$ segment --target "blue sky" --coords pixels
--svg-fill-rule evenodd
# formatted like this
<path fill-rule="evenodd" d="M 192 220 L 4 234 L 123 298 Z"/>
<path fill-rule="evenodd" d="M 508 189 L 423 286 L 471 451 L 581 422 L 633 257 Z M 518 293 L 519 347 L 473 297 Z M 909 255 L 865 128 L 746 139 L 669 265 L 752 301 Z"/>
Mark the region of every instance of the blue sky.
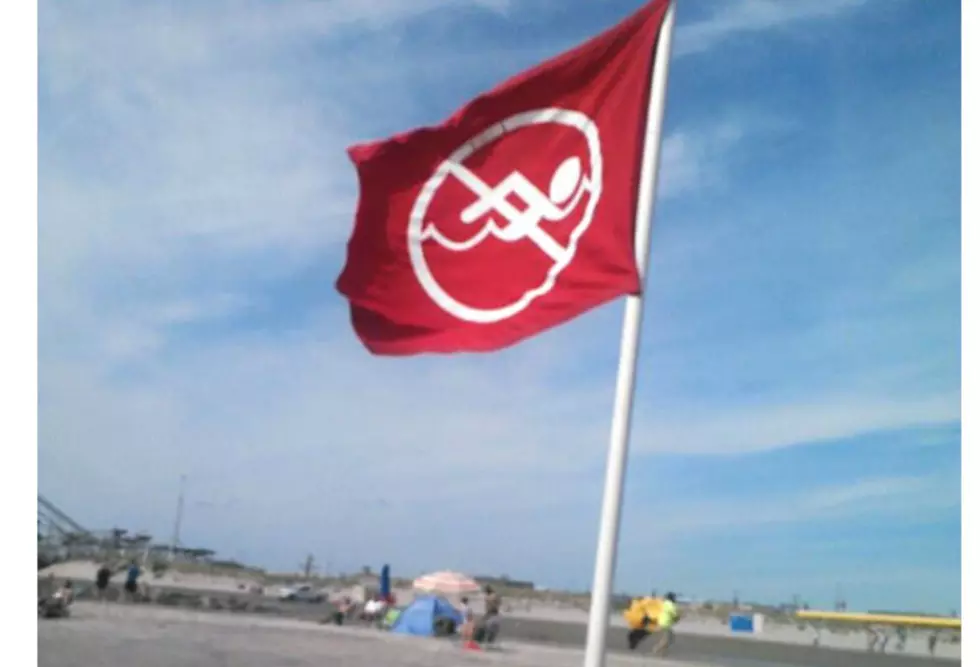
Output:
<path fill-rule="evenodd" d="M 615 303 L 499 355 L 378 359 L 361 350 L 349 327 L 345 305 L 333 290 L 352 222 L 357 183 L 343 151 L 348 144 L 439 121 L 474 94 L 610 25 L 638 5 L 634 0 L 332 0 L 315 3 L 173 3 L 67 0 L 39 6 L 39 487 L 89 527 L 127 526 L 169 536 L 179 475 L 189 476 L 183 541 L 276 569 L 294 569 L 308 552 L 334 571 L 387 561 L 405 575 L 443 567 L 524 577 L 552 586 L 587 588 L 591 578 L 622 306 Z M 674 588 L 695 596 L 786 601 L 794 594 L 828 607 L 839 588 L 853 607 L 948 611 L 960 607 L 960 21 L 958 4 L 905 0 L 680 2 L 672 70 L 616 589 Z"/>

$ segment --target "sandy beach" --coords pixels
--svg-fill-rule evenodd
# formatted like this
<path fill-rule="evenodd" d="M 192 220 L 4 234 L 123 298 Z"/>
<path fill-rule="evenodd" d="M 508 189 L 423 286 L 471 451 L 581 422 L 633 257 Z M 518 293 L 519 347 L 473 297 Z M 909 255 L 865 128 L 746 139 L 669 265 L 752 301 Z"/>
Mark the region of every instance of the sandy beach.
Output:
<path fill-rule="evenodd" d="M 459 667 L 471 665 L 506 665 L 510 667 L 573 667 L 581 664 L 581 650 L 543 647 L 512 642 L 499 652 L 465 652 L 454 642 L 402 637 L 359 629 L 320 626 L 292 619 L 269 619 L 246 616 L 225 616 L 143 606 L 107 605 L 96 603 L 78 603 L 70 619 L 39 622 L 38 667 L 206 667 L 379 667 Z M 669 660 L 656 660 L 649 657 L 609 656 L 608 667 L 676 664 Z M 717 667 L 708 663 L 687 663 L 694 667 Z"/>
<path fill-rule="evenodd" d="M 820 647 L 813 646 L 816 633 L 813 629 L 802 631 L 795 626 L 768 624 L 760 634 L 734 634 L 720 620 L 688 616 L 677 628 L 678 638 L 673 657 L 690 664 L 700 662 L 726 664 L 730 659 L 737 663 L 793 665 L 803 667 L 831 667 L 842 663 L 865 666 L 896 665 L 907 667 L 936 664 L 959 665 L 959 645 L 940 643 L 934 657 L 929 657 L 924 634 L 911 634 L 903 653 L 895 652 L 894 643 L 887 653 L 867 654 L 865 633 L 859 631 L 844 633 L 820 632 Z M 320 604 L 279 602 L 275 597 L 279 589 L 271 586 L 259 593 L 254 590 L 261 582 L 247 578 L 168 573 L 161 577 L 149 577 L 148 584 L 156 591 L 225 602 L 214 606 L 227 610 L 233 597 L 242 610 L 235 614 L 260 613 L 270 620 L 274 618 L 292 623 L 300 620 L 309 624 L 326 618 L 329 608 Z M 503 634 L 507 641 L 528 642 L 543 646 L 578 648 L 584 646 L 586 611 L 535 602 L 528 608 L 524 601 L 514 600 L 505 614 Z M 56 579 L 71 578 L 81 583 L 93 580 L 96 567 L 94 563 L 75 562 L 59 564 L 39 577 L 42 582 L 54 573 Z M 609 649 L 627 656 L 625 623 L 619 615 L 610 618 Z M 398 591 L 400 600 L 411 599 L 410 591 Z M 333 598 L 350 591 L 327 589 Z M 133 608 L 114 604 L 110 608 Z"/>

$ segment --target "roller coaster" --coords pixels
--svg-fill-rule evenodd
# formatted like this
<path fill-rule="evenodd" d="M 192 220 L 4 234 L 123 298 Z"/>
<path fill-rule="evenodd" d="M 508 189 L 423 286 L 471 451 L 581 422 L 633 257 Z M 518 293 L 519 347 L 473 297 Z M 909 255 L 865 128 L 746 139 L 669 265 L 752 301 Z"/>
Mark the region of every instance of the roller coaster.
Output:
<path fill-rule="evenodd" d="M 837 612 L 810 610 L 801 610 L 796 612 L 796 617 L 802 620 L 871 625 L 891 626 L 922 629 L 943 629 L 960 631 L 962 627 L 961 619 L 948 617 L 875 613 Z"/>
<path fill-rule="evenodd" d="M 98 545 L 100 541 L 97 536 L 73 519 L 42 495 L 37 496 L 37 526 L 38 568 L 40 569 L 67 557 L 70 550 Z"/>

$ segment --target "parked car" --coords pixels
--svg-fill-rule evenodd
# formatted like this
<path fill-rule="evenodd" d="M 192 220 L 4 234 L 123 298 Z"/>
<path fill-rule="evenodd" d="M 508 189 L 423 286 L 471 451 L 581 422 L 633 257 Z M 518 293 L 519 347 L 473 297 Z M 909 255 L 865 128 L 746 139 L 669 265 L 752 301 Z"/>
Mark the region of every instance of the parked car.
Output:
<path fill-rule="evenodd" d="M 308 584 L 288 587 L 281 589 L 279 599 L 283 601 L 293 601 L 315 603 L 321 603 L 325 601 L 326 597 L 321 591 Z"/>

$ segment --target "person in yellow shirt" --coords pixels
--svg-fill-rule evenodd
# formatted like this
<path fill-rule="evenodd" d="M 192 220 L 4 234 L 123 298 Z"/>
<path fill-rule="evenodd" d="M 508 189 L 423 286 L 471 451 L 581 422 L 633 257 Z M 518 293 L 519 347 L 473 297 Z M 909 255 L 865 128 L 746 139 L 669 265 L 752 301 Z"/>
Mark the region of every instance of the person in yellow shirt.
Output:
<path fill-rule="evenodd" d="M 663 601 L 659 599 L 654 594 L 647 597 L 633 599 L 630 606 L 623 614 L 629 629 L 627 640 L 630 650 L 635 650 L 644 639 L 656 629 L 661 607 Z"/>
<path fill-rule="evenodd" d="M 661 657 L 666 656 L 668 648 L 672 645 L 674 638 L 674 634 L 673 627 L 681 617 L 677 607 L 675 594 L 671 592 L 665 596 L 660 608 L 656 623 L 657 629 L 662 632 L 661 638 L 655 647 L 654 652 Z"/>

